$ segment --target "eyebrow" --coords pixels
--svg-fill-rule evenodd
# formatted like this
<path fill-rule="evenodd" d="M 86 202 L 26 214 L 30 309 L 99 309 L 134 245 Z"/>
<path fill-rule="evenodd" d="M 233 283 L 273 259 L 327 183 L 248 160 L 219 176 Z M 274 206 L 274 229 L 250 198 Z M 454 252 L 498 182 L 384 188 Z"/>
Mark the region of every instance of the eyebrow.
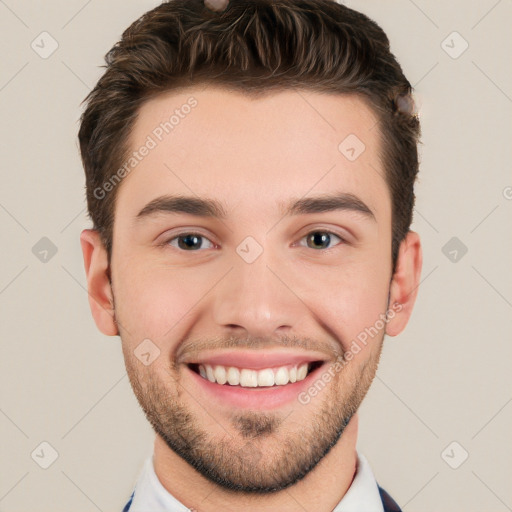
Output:
<path fill-rule="evenodd" d="M 360 213 L 369 218 L 375 220 L 375 216 L 373 212 L 363 201 L 353 194 L 345 193 L 339 193 L 332 195 L 324 195 L 316 197 L 298 199 L 290 204 L 283 212 L 285 216 L 292 215 L 319 213 L 341 210 L 345 210 Z"/>
<path fill-rule="evenodd" d="M 224 219 L 228 216 L 223 206 L 218 200 L 188 196 L 178 196 L 164 195 L 156 198 L 151 201 L 139 211 L 135 219 L 139 220 L 159 213 L 188 214 L 200 217 L 208 217 L 220 219 Z M 285 208 L 280 202 L 282 216 L 288 216 L 309 214 L 343 210 L 360 213 L 369 218 L 375 220 L 375 216 L 371 209 L 360 199 L 355 195 L 347 193 L 339 193 L 332 195 L 328 195 L 292 200 Z"/>
<path fill-rule="evenodd" d="M 156 198 L 148 203 L 137 215 L 136 219 L 147 217 L 160 213 L 184 213 L 196 216 L 220 218 L 226 218 L 226 213 L 221 203 L 215 200 L 188 196 L 173 196 L 165 195 Z"/>

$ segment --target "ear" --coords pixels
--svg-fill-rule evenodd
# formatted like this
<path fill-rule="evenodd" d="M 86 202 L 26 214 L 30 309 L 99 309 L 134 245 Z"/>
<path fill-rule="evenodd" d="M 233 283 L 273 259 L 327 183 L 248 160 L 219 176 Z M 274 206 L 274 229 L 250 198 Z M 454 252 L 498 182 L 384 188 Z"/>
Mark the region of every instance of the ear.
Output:
<path fill-rule="evenodd" d="M 103 334 L 110 336 L 114 336 L 118 334 L 118 329 L 116 324 L 114 311 L 113 296 L 109 275 L 108 254 L 102 242 L 98 230 L 84 229 L 81 234 L 80 241 L 83 254 L 89 297 L 89 303 L 93 317 L 98 328 Z"/>
<path fill-rule="evenodd" d="M 422 250 L 419 235 L 415 232 L 409 231 L 404 240 L 401 242 L 397 259 L 396 269 L 391 282 L 390 289 L 389 309 L 396 313 L 392 318 L 390 315 L 386 328 L 386 335 L 395 336 L 402 332 L 408 322 L 411 315 L 416 298 L 420 281 L 422 265 Z"/>

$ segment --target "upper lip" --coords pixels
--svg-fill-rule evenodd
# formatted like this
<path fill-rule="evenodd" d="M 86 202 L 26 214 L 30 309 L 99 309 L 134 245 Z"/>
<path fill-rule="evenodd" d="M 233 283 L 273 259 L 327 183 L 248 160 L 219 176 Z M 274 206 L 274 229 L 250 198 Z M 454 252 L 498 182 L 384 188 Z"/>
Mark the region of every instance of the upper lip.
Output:
<path fill-rule="evenodd" d="M 212 366 L 217 365 L 229 367 L 230 366 L 257 370 L 266 368 L 319 361 L 326 361 L 325 354 L 310 352 L 270 351 L 266 350 L 252 351 L 233 350 L 222 352 L 217 351 L 209 353 L 205 352 L 192 358 L 184 362 L 187 364 L 207 364 Z"/>

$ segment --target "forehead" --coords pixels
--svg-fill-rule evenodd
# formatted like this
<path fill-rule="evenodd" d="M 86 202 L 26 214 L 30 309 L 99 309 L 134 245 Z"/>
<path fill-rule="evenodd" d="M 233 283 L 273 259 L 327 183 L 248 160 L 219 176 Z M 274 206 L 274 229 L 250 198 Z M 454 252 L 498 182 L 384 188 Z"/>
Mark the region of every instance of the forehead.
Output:
<path fill-rule="evenodd" d="M 353 95 L 322 94 L 303 90 L 286 90 L 254 98 L 221 88 L 209 87 L 184 89 L 166 93 L 148 101 L 141 107 L 129 140 L 130 152 L 134 156 L 118 193 L 116 208 L 126 213 L 137 211 L 155 197 L 167 193 L 217 198 L 229 208 L 255 209 L 261 212 L 273 210 L 281 212 L 291 196 L 298 198 L 316 194 L 342 191 L 359 196 L 377 212 L 390 208 L 389 194 L 380 160 L 380 139 L 376 116 L 363 100 Z"/>

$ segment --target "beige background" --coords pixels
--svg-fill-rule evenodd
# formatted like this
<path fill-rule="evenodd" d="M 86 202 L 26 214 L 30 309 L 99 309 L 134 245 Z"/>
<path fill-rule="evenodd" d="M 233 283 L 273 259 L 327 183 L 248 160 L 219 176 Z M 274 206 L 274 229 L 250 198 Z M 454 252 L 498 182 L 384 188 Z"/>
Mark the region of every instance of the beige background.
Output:
<path fill-rule="evenodd" d="M 425 256 L 423 276 L 417 306 L 410 325 L 400 337 L 387 339 L 379 372 L 361 410 L 359 450 L 367 456 L 377 478 L 407 512 L 512 511 L 511 471 L 512 391 L 510 371 L 512 314 L 512 220 L 511 131 L 512 75 L 510 70 L 512 5 L 510 0 L 455 1 L 399 0 L 353 0 L 349 5 L 368 14 L 388 32 L 393 50 L 417 92 L 423 128 L 422 162 L 414 227 L 422 236 Z M 102 73 L 103 56 L 131 21 L 159 2 L 152 0 L 50 0 L 44 1 L 0 0 L 0 39 L 3 50 L 0 70 L 1 156 L 0 219 L 1 232 L 0 303 L 2 351 L 0 361 L 0 512 L 120 511 L 131 492 L 144 458 L 151 452 L 153 435 L 128 384 L 118 337 L 108 338 L 97 331 L 89 310 L 79 238 L 80 230 L 90 226 L 85 215 L 84 180 L 76 142 L 81 101 Z M 35 256 L 41 238 L 48 237 L 58 250 L 44 262 Z M 45 60 L 31 48 L 32 40 L 39 44 L 39 52 L 52 48 L 45 30 L 58 42 L 58 49 Z M 59 453 L 56 461 L 46 470 L 37 464 L 50 461 L 51 450 L 44 441 Z M 442 249 L 453 236 L 457 245 Z M 466 40 L 470 47 L 459 56 Z"/>

